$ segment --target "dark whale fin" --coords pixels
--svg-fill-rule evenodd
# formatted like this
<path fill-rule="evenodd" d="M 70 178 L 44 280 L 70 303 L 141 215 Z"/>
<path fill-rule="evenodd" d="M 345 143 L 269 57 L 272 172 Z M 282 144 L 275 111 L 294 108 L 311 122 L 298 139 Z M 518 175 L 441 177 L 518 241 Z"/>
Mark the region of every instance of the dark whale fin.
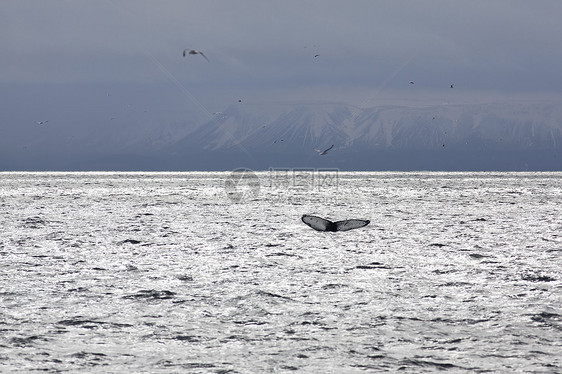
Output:
<path fill-rule="evenodd" d="M 314 229 L 318 231 L 335 231 L 335 224 L 332 222 L 328 220 L 315 216 L 307 215 L 303 215 L 301 218 L 302 221 L 309 226 Z"/>
<path fill-rule="evenodd" d="M 336 227 L 336 231 L 347 231 L 349 230 L 363 227 L 369 224 L 370 222 L 369 220 L 352 219 L 348 220 L 347 220 L 335 222 Z"/>
<path fill-rule="evenodd" d="M 318 231 L 346 231 L 357 228 L 363 227 L 369 224 L 371 222 L 368 220 L 362 220 L 354 219 L 335 222 L 330 221 L 316 216 L 308 215 L 304 215 L 300 218 L 305 224 Z"/>

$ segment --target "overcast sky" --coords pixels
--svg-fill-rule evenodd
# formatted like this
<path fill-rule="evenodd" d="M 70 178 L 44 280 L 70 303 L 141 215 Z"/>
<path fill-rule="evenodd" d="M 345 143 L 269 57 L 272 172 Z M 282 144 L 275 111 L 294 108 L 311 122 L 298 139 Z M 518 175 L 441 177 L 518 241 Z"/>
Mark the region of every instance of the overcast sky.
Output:
<path fill-rule="evenodd" d="M 85 122 L 92 126 L 103 118 L 117 116 L 130 108 L 151 112 L 152 121 L 181 122 L 184 118 L 205 116 L 238 101 L 334 99 L 368 107 L 388 95 L 435 94 L 450 93 L 450 84 L 454 84 L 455 93 L 476 96 L 539 95 L 554 97 L 562 93 L 562 2 L 558 0 L 436 0 L 414 1 L 388 0 L 237 0 L 161 0 L 1 0 L 0 5 L 0 125 L 3 129 L 24 122 L 55 118 Z M 198 55 L 182 56 L 183 48 L 203 50 L 210 62 Z"/>

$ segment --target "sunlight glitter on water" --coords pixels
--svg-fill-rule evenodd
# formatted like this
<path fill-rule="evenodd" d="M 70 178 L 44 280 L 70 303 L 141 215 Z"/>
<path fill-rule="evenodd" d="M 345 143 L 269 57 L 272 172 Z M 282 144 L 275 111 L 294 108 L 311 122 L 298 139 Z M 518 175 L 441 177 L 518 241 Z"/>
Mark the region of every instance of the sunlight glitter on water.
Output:
<path fill-rule="evenodd" d="M 271 182 L 269 172 L 257 173 L 260 191 L 244 190 L 243 201 L 234 203 L 226 188 L 230 173 L 200 173 L 0 173 L 0 269 L 0 367 L 1 371 L 196 372 L 358 372 L 380 370 L 415 372 L 445 370 L 460 372 L 506 371 L 551 372 L 562 371 L 562 281 L 560 277 L 562 242 L 562 173 L 338 173 L 336 185 L 284 185 Z M 333 219 L 363 218 L 372 220 L 368 227 L 344 233 L 320 233 L 299 222 L 305 212 Z"/>

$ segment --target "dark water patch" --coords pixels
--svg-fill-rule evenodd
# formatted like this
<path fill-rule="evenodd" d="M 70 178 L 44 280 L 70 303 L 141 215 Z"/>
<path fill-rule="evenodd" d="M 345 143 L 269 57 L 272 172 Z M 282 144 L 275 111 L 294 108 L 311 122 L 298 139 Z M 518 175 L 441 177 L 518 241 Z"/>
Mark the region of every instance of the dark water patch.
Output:
<path fill-rule="evenodd" d="M 535 282 L 549 282 L 556 281 L 556 278 L 554 278 L 550 276 L 539 273 L 527 273 L 521 275 L 521 279 L 526 281 Z"/>
<path fill-rule="evenodd" d="M 435 269 L 437 270 L 433 270 L 432 273 L 440 275 L 445 274 L 447 274 L 456 273 L 460 271 L 457 269 L 449 269 L 445 270 L 439 269 Z"/>
<path fill-rule="evenodd" d="M 474 319 L 472 318 L 464 318 L 458 319 L 442 318 L 440 317 L 427 320 L 430 322 L 441 324 L 452 325 L 474 325 L 476 324 L 488 322 L 496 318 L 496 316 L 491 316 L 487 318 Z"/>
<path fill-rule="evenodd" d="M 276 252 L 274 253 L 267 254 L 264 256 L 269 257 L 275 257 L 279 256 L 292 257 L 301 257 L 297 255 L 296 254 L 280 252 Z"/>
<path fill-rule="evenodd" d="M 174 340 L 189 342 L 200 342 L 201 340 L 202 339 L 198 336 L 190 335 L 177 335 L 172 338 Z"/>
<path fill-rule="evenodd" d="M 102 357 L 106 357 L 106 354 L 95 352 L 91 352 L 79 351 L 81 352 L 74 353 L 69 356 L 71 357 L 85 359 L 98 359 Z"/>
<path fill-rule="evenodd" d="M 189 282 L 194 281 L 194 280 L 193 276 L 189 275 L 179 275 L 175 277 L 181 281 Z"/>
<path fill-rule="evenodd" d="M 457 282 L 449 282 L 442 284 L 438 285 L 438 287 L 463 287 L 470 286 L 473 284 L 466 282 L 459 281 Z"/>
<path fill-rule="evenodd" d="M 323 284 L 322 289 L 326 290 L 331 289 L 347 288 L 348 286 L 344 284 L 335 283 L 332 283 L 324 285 Z"/>
<path fill-rule="evenodd" d="M 532 350 L 528 352 L 535 355 L 539 355 L 550 356 L 550 353 L 541 351 Z"/>
<path fill-rule="evenodd" d="M 4 291 L 0 291 L 0 297 L 4 298 L 5 297 L 17 296 L 21 294 L 19 293 L 13 292 L 7 291 L 9 292 Z M 5 323 L 2 321 L 0 321 L 0 324 Z"/>
<path fill-rule="evenodd" d="M 76 287 L 78 288 L 73 288 L 67 289 L 67 292 L 73 293 L 76 292 L 87 292 L 90 290 L 84 287 Z"/>
<path fill-rule="evenodd" d="M 255 293 L 259 296 L 264 296 L 269 298 L 282 299 L 286 300 L 295 301 L 289 297 L 284 296 L 266 291 L 260 290 L 259 290 Z"/>
<path fill-rule="evenodd" d="M 446 370 L 458 368 L 459 369 L 464 369 L 462 368 L 450 363 L 444 362 L 431 361 L 418 359 L 405 359 L 400 362 L 399 365 L 403 365 L 396 370 L 405 370 L 408 368 L 415 367 L 434 368 L 440 370 Z"/>
<path fill-rule="evenodd" d="M 554 319 L 562 321 L 562 315 L 556 313 L 546 312 L 541 312 L 540 314 L 534 315 L 533 320 L 537 320 L 536 318 L 540 319 L 541 320 L 549 319 Z"/>
<path fill-rule="evenodd" d="M 443 344 L 457 344 L 462 342 L 462 339 L 460 338 L 456 338 L 458 339 L 447 340 L 449 341 L 444 341 Z"/>
<path fill-rule="evenodd" d="M 25 227 L 34 228 L 40 228 L 40 227 L 45 225 L 46 221 L 42 219 L 42 218 L 38 216 L 33 216 L 35 217 L 29 217 L 23 220 L 23 224 Z"/>
<path fill-rule="evenodd" d="M 280 369 L 284 370 L 295 371 L 299 370 L 299 368 L 294 366 L 286 365 L 282 365 L 281 364 Z"/>
<path fill-rule="evenodd" d="M 188 370 L 197 369 L 210 369 L 218 367 L 214 364 L 210 363 L 200 363 L 194 362 L 192 363 L 187 363 L 172 365 L 166 365 L 169 366 L 175 366 L 180 367 L 184 369 L 190 369 Z"/>
<path fill-rule="evenodd" d="M 83 319 L 79 317 L 75 317 L 75 318 L 58 321 L 57 324 L 65 326 L 74 327 L 79 327 L 89 329 L 93 329 L 106 324 L 106 322 L 100 321 L 95 320 Z"/>
<path fill-rule="evenodd" d="M 355 269 L 391 269 L 391 267 L 382 263 L 378 262 L 371 262 L 371 263 L 364 265 L 359 265 L 355 266 Z"/>
<path fill-rule="evenodd" d="M 476 259 L 480 259 L 489 257 L 493 257 L 489 255 L 485 255 L 477 253 L 471 253 L 468 255 L 472 258 Z"/>
<path fill-rule="evenodd" d="M 313 326 L 318 327 L 324 330 L 333 330 L 338 328 L 336 327 L 327 327 L 327 325 L 325 322 L 317 320 L 311 320 L 309 321 L 303 321 L 299 323 L 299 325 L 304 326 Z"/>
<path fill-rule="evenodd" d="M 141 290 L 134 294 L 123 296 L 124 299 L 133 299 L 156 300 L 160 300 L 171 299 L 175 297 L 176 293 L 171 291 L 165 290 L 160 291 L 158 290 Z"/>
<path fill-rule="evenodd" d="M 234 324 L 247 326 L 256 325 L 263 325 L 267 324 L 267 322 L 252 320 L 254 319 L 249 319 L 251 320 L 246 320 L 232 321 Z"/>
<path fill-rule="evenodd" d="M 31 335 L 33 336 L 23 337 L 12 337 L 9 341 L 10 344 L 17 347 L 27 347 L 32 346 L 35 341 L 37 340 L 41 340 L 45 341 L 47 340 L 42 337 L 37 335 Z"/>
<path fill-rule="evenodd" d="M 84 360 L 87 365 L 91 366 L 95 366 L 102 365 L 102 361 L 106 360 L 107 355 L 102 353 L 96 352 L 91 352 L 82 351 L 71 354 L 70 357 L 76 359 Z M 107 365 L 107 363 L 103 363 L 103 365 Z"/>
<path fill-rule="evenodd" d="M 362 371 L 367 372 L 374 372 L 381 371 L 381 367 L 379 365 L 371 364 L 372 365 L 366 364 L 353 364 L 349 366 L 355 368 L 356 368 Z"/>
<path fill-rule="evenodd" d="M 562 331 L 562 315 L 556 313 L 546 312 L 540 312 L 542 313 L 535 314 L 531 316 L 531 320 L 535 322 L 539 323 L 544 327 L 551 327 L 556 329 Z"/>
<path fill-rule="evenodd" d="M 141 242 L 141 241 L 134 239 L 126 239 L 122 241 L 121 240 L 120 244 L 128 244 L 126 243 L 137 245 L 135 244 L 140 244 Z"/>
<path fill-rule="evenodd" d="M 387 324 L 387 316 L 375 316 L 373 317 L 372 317 L 371 321 L 364 323 L 352 326 L 345 329 L 346 331 L 353 332 L 353 331 L 362 332 L 369 329 L 377 328 L 383 326 Z M 369 349 L 374 350 L 380 350 L 380 348 L 372 346 L 373 347 L 369 347 Z"/>
<path fill-rule="evenodd" d="M 252 342 L 259 341 L 260 339 L 249 337 L 251 336 L 245 335 L 230 335 L 225 337 L 220 340 L 220 343 L 239 342 Z"/>
<path fill-rule="evenodd" d="M 377 265 L 358 265 L 354 268 L 357 269 L 361 269 L 365 270 L 374 269 L 391 269 L 391 267 L 384 265 L 383 266 Z"/>

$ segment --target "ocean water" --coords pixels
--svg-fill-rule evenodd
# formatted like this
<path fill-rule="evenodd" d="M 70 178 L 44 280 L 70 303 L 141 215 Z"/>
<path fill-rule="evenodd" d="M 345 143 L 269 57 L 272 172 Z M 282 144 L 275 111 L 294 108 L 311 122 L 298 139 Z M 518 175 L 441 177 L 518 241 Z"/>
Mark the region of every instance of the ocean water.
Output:
<path fill-rule="evenodd" d="M 251 373 L 274 372 L 325 373 L 399 372 L 501 372 L 562 373 L 562 173 L 349 173 L 321 170 L 281 170 L 273 172 L 175 173 L 0 173 L 0 372 L 183 373 Z M 315 232 L 300 221 L 301 214 L 314 214 L 332 219 L 359 218 L 372 220 L 367 227 L 346 232 Z"/>

